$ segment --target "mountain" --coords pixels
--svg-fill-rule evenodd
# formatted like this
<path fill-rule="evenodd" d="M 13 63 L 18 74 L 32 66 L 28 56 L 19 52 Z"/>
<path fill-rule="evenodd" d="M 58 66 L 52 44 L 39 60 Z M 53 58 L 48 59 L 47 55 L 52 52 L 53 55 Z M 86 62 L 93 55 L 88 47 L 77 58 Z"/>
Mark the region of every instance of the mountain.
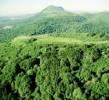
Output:
<path fill-rule="evenodd" d="M 8 27 L 11 23 L 12 26 L 15 26 L 11 29 L 5 29 L 5 30 L 1 28 L 2 26 L 1 24 L 0 29 L 0 41 L 9 40 L 17 36 L 22 35 L 31 35 L 48 34 L 53 34 L 57 33 L 59 34 L 64 33 L 68 34 L 79 33 L 79 34 L 83 33 L 87 33 L 93 36 L 94 35 L 98 34 L 98 33 L 103 35 L 100 36 L 104 36 L 104 35 L 109 33 L 109 12 L 91 13 L 82 13 L 76 14 L 78 13 L 72 13 L 65 10 L 64 8 L 60 7 L 52 6 L 48 6 L 40 12 L 34 15 L 29 18 L 21 20 L 10 21 L 12 22 L 8 23 Z"/>
<path fill-rule="evenodd" d="M 47 16 L 45 17 L 49 16 L 47 17 L 60 16 L 66 16 L 71 14 L 73 14 L 69 12 L 64 9 L 65 8 L 53 6 L 49 6 L 47 7 L 40 12 L 41 17 L 42 16 Z"/>
<path fill-rule="evenodd" d="M 65 11 L 64 8 L 60 7 L 53 6 L 49 6 L 42 10 L 42 13 L 51 13 L 64 12 Z"/>

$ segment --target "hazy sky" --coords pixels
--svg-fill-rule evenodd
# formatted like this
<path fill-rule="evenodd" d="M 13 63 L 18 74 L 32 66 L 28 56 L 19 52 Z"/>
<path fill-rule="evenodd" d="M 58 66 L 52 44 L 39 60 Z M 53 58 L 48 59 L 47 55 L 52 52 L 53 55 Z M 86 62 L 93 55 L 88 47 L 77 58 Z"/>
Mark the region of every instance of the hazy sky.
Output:
<path fill-rule="evenodd" d="M 68 10 L 73 11 L 92 11 L 90 12 L 95 11 L 109 11 L 109 0 L 0 0 L 0 16 L 10 15 L 14 15 L 25 14 L 33 13 L 41 11 L 41 10 L 49 5 L 52 5 L 61 6 Z"/>

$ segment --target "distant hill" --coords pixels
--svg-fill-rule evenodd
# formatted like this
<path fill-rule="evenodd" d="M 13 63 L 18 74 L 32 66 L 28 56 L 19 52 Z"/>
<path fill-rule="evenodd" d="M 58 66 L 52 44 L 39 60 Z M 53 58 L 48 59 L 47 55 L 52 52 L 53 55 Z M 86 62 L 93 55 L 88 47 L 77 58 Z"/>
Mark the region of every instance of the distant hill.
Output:
<path fill-rule="evenodd" d="M 64 8 L 61 7 L 49 6 L 48 7 L 42 10 L 41 13 L 49 14 L 54 13 L 59 13 L 57 12 L 61 13 L 59 12 L 65 13 L 65 12 Z"/>
<path fill-rule="evenodd" d="M 61 16 L 69 16 L 71 14 L 72 16 L 72 13 L 69 12 L 64 9 L 65 8 L 53 6 L 48 6 L 48 7 L 44 9 L 39 13 L 41 17 L 43 16 L 44 17 L 48 17 Z"/>
<path fill-rule="evenodd" d="M 5 30 L 2 29 L 2 23 L 0 26 L 0 41 L 7 40 L 8 40 L 17 36 L 22 35 L 31 35 L 44 34 L 65 33 L 67 34 L 72 33 L 89 33 L 89 35 L 93 35 L 91 36 L 98 34 L 98 33 L 102 35 L 101 36 L 107 35 L 109 32 L 109 12 L 91 13 L 82 13 L 76 14 L 78 13 L 72 13 L 65 10 L 64 8 L 60 7 L 52 6 L 48 6 L 48 7 L 44 9 L 40 12 L 36 14 L 29 17 L 28 16 L 25 18 L 21 20 L 17 20 L 9 22 L 8 25 L 10 25 L 10 24 L 15 27 L 14 28 Z"/>

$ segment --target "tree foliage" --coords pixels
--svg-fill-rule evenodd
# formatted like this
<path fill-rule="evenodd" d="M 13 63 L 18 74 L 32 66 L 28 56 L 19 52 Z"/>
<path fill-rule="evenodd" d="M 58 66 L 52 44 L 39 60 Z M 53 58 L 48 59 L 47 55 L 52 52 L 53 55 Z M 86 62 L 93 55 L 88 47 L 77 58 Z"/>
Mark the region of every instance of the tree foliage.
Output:
<path fill-rule="evenodd" d="M 32 43 L 27 43 L 25 47 L 14 46 L 11 44 L 6 44 L 0 45 L 1 46 L 0 57 L 0 99 L 7 100 L 11 100 L 9 99 L 16 100 L 22 99 L 31 100 L 29 99 L 36 100 L 53 100 L 51 99 L 58 100 L 65 100 L 63 99 L 70 100 L 93 100 L 97 99 L 101 100 L 105 100 L 108 98 L 109 90 L 109 83 L 108 85 L 109 77 L 108 79 L 109 73 L 109 58 L 107 55 L 108 50 L 109 46 L 107 45 L 91 45 L 93 44 L 87 45 L 56 45 L 58 44 L 50 45 L 38 45 L 37 43 L 31 42 Z"/>

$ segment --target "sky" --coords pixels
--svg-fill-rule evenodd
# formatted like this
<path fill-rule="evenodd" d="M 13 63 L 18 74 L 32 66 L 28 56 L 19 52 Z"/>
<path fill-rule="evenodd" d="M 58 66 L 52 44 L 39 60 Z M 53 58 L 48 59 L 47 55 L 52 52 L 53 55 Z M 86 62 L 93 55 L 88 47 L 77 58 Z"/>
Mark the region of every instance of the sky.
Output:
<path fill-rule="evenodd" d="M 109 0 L 0 0 L 0 16 L 12 16 L 19 15 L 30 14 L 39 12 L 46 7 L 50 5 L 59 6 L 60 6 L 66 9 L 67 10 L 74 12 L 75 11 L 91 12 L 98 12 L 105 11 L 109 11 Z"/>

